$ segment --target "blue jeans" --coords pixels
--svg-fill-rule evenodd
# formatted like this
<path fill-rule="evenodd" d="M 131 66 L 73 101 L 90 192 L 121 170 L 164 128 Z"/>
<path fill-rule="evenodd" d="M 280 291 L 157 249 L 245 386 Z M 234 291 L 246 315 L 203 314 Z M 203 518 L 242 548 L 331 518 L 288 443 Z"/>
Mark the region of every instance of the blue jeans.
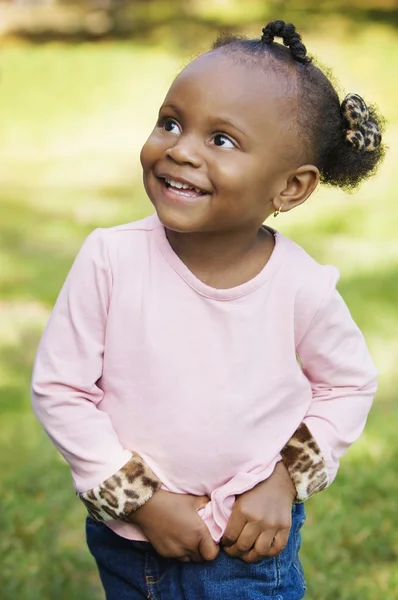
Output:
<path fill-rule="evenodd" d="M 103 524 L 87 518 L 87 544 L 96 561 L 107 600 L 277 600 L 301 600 L 305 594 L 305 581 L 298 554 L 301 543 L 300 529 L 305 521 L 305 513 L 303 504 L 293 505 L 292 518 L 292 527 L 286 548 L 276 558 L 266 558 L 256 563 L 247 564 L 236 558 L 230 558 L 222 551 L 214 561 L 199 563 L 183 563 L 174 559 L 160 557 L 148 542 L 134 542 L 120 537 Z"/>

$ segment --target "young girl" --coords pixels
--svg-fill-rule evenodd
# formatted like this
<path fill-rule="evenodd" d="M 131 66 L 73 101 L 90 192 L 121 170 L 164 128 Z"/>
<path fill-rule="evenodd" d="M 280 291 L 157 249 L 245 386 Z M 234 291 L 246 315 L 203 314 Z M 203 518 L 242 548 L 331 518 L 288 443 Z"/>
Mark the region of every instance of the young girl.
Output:
<path fill-rule="evenodd" d="M 340 457 L 362 432 L 376 388 L 376 373 L 363 338 L 336 289 L 337 269 L 317 264 L 303 249 L 262 222 L 301 205 L 322 182 L 350 189 L 374 171 L 383 154 L 378 120 L 359 95 L 351 94 L 341 103 L 329 79 L 311 61 L 293 26 L 277 20 L 264 27 L 261 40 L 225 38 L 189 64 L 174 81 L 160 109 L 159 119 L 141 153 L 145 189 L 157 214 L 137 222 L 93 232 L 85 242 L 62 289 L 39 348 L 33 378 L 33 407 L 53 442 L 70 464 L 77 493 L 88 508 L 87 538 L 109 600 L 149 598 L 167 600 L 267 599 L 296 600 L 304 597 L 305 585 L 298 554 L 305 499 L 328 486 L 335 479 Z M 286 47 L 274 42 L 274 35 L 281 37 Z"/>

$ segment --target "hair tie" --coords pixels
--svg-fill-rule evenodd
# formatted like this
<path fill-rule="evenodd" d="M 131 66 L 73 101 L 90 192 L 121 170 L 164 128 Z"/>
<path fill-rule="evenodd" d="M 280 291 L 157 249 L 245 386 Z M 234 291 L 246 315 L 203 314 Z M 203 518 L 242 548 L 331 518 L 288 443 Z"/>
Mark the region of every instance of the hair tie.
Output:
<path fill-rule="evenodd" d="M 345 127 L 345 139 L 350 144 L 359 152 L 370 152 L 375 151 L 381 142 L 381 133 L 379 128 L 376 123 L 369 118 L 369 110 L 363 98 L 357 94 L 350 93 L 346 96 L 341 105 L 341 113 Z"/>
<path fill-rule="evenodd" d="M 279 20 L 268 23 L 262 30 L 261 43 L 269 45 L 273 43 L 275 37 L 281 37 L 285 46 L 289 47 L 291 55 L 295 61 L 304 65 L 310 63 L 311 59 L 306 54 L 306 48 L 303 44 L 301 38 L 294 25 L 280 20 Z"/>

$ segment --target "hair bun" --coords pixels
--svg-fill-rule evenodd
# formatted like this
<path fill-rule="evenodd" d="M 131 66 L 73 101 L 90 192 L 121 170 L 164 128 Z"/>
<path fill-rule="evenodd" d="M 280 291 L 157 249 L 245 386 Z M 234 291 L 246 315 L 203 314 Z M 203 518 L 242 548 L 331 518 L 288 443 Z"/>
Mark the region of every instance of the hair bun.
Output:
<path fill-rule="evenodd" d="M 268 23 L 262 30 L 262 34 L 261 41 L 265 44 L 271 44 L 274 40 L 275 37 L 279 37 L 283 39 L 283 44 L 289 48 L 293 59 L 302 64 L 306 64 L 312 61 L 307 55 L 306 48 L 302 42 L 301 37 L 296 30 L 295 25 L 279 20 Z"/>
<path fill-rule="evenodd" d="M 357 94 L 351 93 L 346 96 L 341 105 L 340 109 L 345 129 L 345 139 L 356 150 L 360 152 L 371 152 L 377 149 L 381 142 L 381 131 L 375 122 L 370 119 L 369 110 L 363 98 Z"/>

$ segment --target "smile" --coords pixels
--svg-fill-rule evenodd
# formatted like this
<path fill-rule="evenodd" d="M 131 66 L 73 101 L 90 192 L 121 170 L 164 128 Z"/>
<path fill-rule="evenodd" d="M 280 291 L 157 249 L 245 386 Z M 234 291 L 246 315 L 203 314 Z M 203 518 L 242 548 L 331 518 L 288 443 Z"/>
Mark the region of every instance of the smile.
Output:
<path fill-rule="evenodd" d="M 169 187 L 186 190 L 193 190 L 197 193 L 200 194 L 204 194 L 205 192 L 200 189 L 200 188 L 192 186 L 186 183 L 184 183 L 177 181 L 171 179 L 165 178 L 166 185 Z"/>
<path fill-rule="evenodd" d="M 207 192 L 196 186 L 187 182 L 180 181 L 167 177 L 160 177 L 164 180 L 166 188 L 175 194 L 189 198 L 198 198 L 207 194 Z"/>

